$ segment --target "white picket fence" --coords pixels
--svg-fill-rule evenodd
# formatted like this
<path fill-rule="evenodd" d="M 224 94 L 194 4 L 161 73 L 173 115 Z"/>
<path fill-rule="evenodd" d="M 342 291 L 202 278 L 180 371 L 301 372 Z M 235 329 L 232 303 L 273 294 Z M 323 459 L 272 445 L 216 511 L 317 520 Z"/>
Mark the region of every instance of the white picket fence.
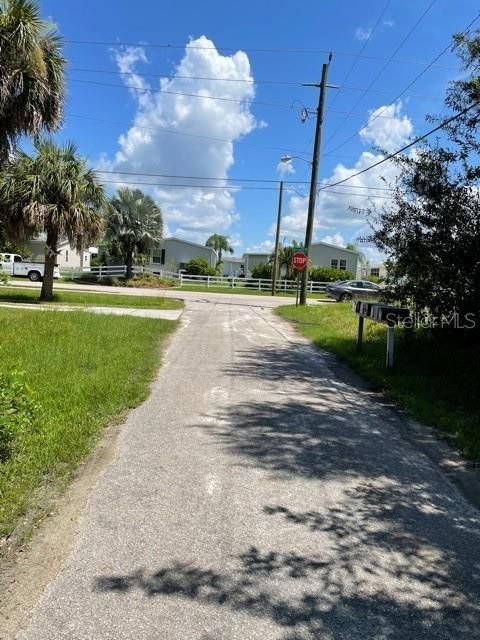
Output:
<path fill-rule="evenodd" d="M 173 272 L 150 265 L 145 267 L 133 266 L 133 274 L 146 273 L 151 273 L 163 278 L 174 280 L 177 287 L 187 288 L 189 286 L 204 286 L 208 288 L 223 288 L 227 289 L 238 288 L 252 289 L 260 291 L 271 291 L 272 285 L 271 279 L 259 279 L 243 277 L 193 275 Z M 128 268 L 124 265 L 111 265 L 105 266 L 91 267 L 87 270 L 82 271 L 74 268 L 61 268 L 62 277 L 73 280 L 83 277 L 89 274 L 95 275 L 100 283 L 104 277 L 116 277 L 125 275 Z M 276 282 L 276 290 L 280 292 L 295 292 L 297 287 L 297 281 L 282 279 Z M 307 288 L 308 293 L 320 293 L 325 292 L 326 282 L 309 281 Z"/>

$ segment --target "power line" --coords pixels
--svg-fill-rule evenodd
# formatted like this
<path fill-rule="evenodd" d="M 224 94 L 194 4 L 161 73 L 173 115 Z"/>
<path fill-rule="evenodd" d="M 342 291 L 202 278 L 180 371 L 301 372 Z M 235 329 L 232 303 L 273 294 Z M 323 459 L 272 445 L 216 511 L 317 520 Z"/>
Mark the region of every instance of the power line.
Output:
<path fill-rule="evenodd" d="M 141 87 L 131 85 L 100 82 L 91 80 L 75 79 L 71 78 L 70 81 L 79 83 L 103 86 L 126 89 L 131 89 L 135 91 L 151 93 L 157 93 L 182 96 L 205 99 L 232 102 L 242 104 L 254 104 L 271 107 L 291 109 L 291 105 L 276 103 L 269 103 L 246 99 L 238 99 L 216 96 L 203 95 L 151 88 Z"/>
<path fill-rule="evenodd" d="M 147 177 L 156 177 L 172 179 L 193 180 L 216 181 L 225 181 L 266 183 L 278 185 L 279 179 L 251 178 L 238 178 L 218 177 L 196 176 L 189 175 L 167 174 L 148 172 L 139 172 L 115 170 L 109 170 L 99 169 L 95 173 L 104 174 L 121 175 Z M 364 185 L 347 185 L 351 188 L 360 188 L 370 190 L 393 191 L 387 187 L 376 187 Z M 310 181 L 290 180 L 283 180 L 284 184 L 290 184 L 294 185 L 303 184 L 310 184 Z M 335 186 L 327 183 L 324 187 Z M 222 188 L 228 187 L 228 185 L 221 185 Z"/>
<path fill-rule="evenodd" d="M 401 41 L 392 54 L 378 72 L 368 86 L 366 91 L 363 92 L 352 107 L 348 115 L 344 117 L 335 129 L 326 142 L 326 146 L 332 140 L 347 120 L 349 116 L 361 102 L 367 93 L 367 90 L 371 89 L 378 79 L 386 69 L 399 51 L 414 32 L 424 18 L 432 8 L 436 1 L 437 0 L 431 0 L 428 5 L 405 36 Z"/>
<path fill-rule="evenodd" d="M 73 118 L 93 121 L 102 123 L 118 125 L 130 127 L 134 126 L 135 128 L 162 133 L 196 138 L 221 142 L 232 143 L 232 139 L 223 138 L 174 130 L 159 126 L 153 127 L 142 126 L 129 122 L 112 120 L 77 114 L 69 114 L 68 117 Z M 278 151 L 291 151 L 298 154 L 302 153 L 301 151 L 278 146 L 263 145 L 244 140 L 235 140 L 235 144 L 246 144 L 252 146 Z M 338 155 L 339 158 L 344 156 Z"/>
<path fill-rule="evenodd" d="M 332 49 L 321 50 L 317 49 L 285 48 L 253 48 L 213 46 L 201 46 L 189 44 L 178 45 L 165 43 L 119 42 L 121 41 L 98 41 L 76 40 L 65 40 L 65 44 L 84 45 L 92 45 L 116 47 L 122 46 L 129 47 L 136 47 L 181 50 L 188 48 L 196 50 L 228 51 L 235 52 L 239 50 L 249 53 L 266 53 L 328 55 L 331 51 L 335 56 L 356 57 L 363 59 L 377 61 L 384 61 L 388 58 L 372 55 L 362 55 L 360 56 L 356 53 L 339 51 Z M 392 63 L 424 65 L 429 63 L 420 60 L 406 59 L 392 59 Z M 462 68 L 449 65 L 437 65 L 438 68 L 454 70 L 458 71 Z"/>
<path fill-rule="evenodd" d="M 428 65 L 418 74 L 415 77 L 392 101 L 371 118 L 359 129 L 340 144 L 332 148 L 330 152 L 335 152 L 347 144 L 357 136 L 362 130 L 364 128 L 372 123 L 401 98 L 406 92 L 412 86 L 431 68 L 433 67 L 435 62 L 444 55 L 447 51 L 451 49 L 451 44 L 448 44 L 445 48 L 440 51 Z M 477 15 L 465 28 L 462 33 L 466 35 L 476 21 L 480 18 L 480 14 Z M 337 130 L 339 129 L 337 128 L 333 135 L 331 136 L 330 141 Z"/>
<path fill-rule="evenodd" d="M 441 129 L 453 121 L 464 115 L 472 109 L 478 106 L 478 103 L 474 103 L 457 114 L 445 120 L 434 128 L 423 134 L 398 150 L 379 161 L 341 180 L 329 184 L 328 187 L 334 187 L 338 185 L 343 184 L 349 180 L 362 174 L 384 163 L 402 153 L 409 148 L 428 137 L 432 134 Z"/>
<path fill-rule="evenodd" d="M 204 189 L 208 190 L 212 189 L 231 190 L 247 190 L 278 191 L 278 186 L 269 187 L 261 186 L 227 185 L 205 185 L 193 184 L 171 183 L 115 180 L 102 180 L 102 183 L 107 184 L 142 186 L 149 186 L 163 188 L 169 188 Z M 344 195 L 352 197 L 359 197 L 381 199 L 392 199 L 392 196 L 387 196 L 366 194 L 338 191 L 332 191 L 326 190 L 325 193 L 336 195 Z M 284 187 L 288 191 L 294 191 L 302 197 L 308 198 L 308 194 L 306 195 L 301 194 L 291 187 Z"/>
<path fill-rule="evenodd" d="M 198 80 L 228 82 L 244 83 L 250 85 L 261 84 L 298 86 L 303 86 L 304 83 L 300 81 L 283 81 L 277 80 L 255 79 L 250 80 L 229 78 L 206 76 L 190 76 L 171 74 L 164 74 L 133 72 L 126 72 L 117 70 L 97 69 L 77 67 L 70 67 L 70 71 L 90 73 L 127 76 L 151 77 L 169 79 L 179 79 Z M 386 94 L 390 95 L 391 91 L 352 86 L 341 84 L 340 89 L 360 92 Z M 435 96 L 420 94 L 409 94 L 409 98 L 430 99 L 441 100 L 442 96 Z"/>
<path fill-rule="evenodd" d="M 168 129 L 159 126 L 153 127 L 143 126 L 130 122 L 113 120 L 84 115 L 78 114 L 68 114 L 68 118 L 73 118 L 102 123 L 106 124 L 119 125 L 129 127 L 133 126 L 138 129 L 157 132 L 159 133 L 176 135 L 228 143 L 232 143 L 232 139 L 223 138 Z M 306 150 L 298 150 L 287 147 L 264 145 L 241 139 L 235 140 L 235 144 L 242 144 L 265 149 L 285 152 L 289 152 L 300 155 L 304 154 Z M 347 156 L 340 154 L 323 154 L 324 158 L 326 156 L 334 158 L 349 159 L 347 158 L 356 159 L 356 155 Z"/>
<path fill-rule="evenodd" d="M 343 81 L 338 88 L 338 90 L 335 94 L 329 108 L 327 109 L 327 113 L 331 111 L 331 108 L 335 103 L 341 90 L 342 90 L 346 82 L 351 75 L 357 65 L 359 61 L 361 56 L 365 50 L 378 27 L 392 0 L 387 0 L 372 29 L 368 34 L 368 36 L 364 42 L 358 54 L 355 58 L 350 67 Z"/>

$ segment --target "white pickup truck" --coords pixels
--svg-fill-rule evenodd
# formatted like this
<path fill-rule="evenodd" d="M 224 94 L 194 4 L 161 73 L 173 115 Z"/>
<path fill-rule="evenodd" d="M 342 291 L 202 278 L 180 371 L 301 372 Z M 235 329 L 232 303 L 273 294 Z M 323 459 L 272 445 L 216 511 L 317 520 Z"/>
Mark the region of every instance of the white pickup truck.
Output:
<path fill-rule="evenodd" d="M 24 261 L 21 255 L 9 253 L 0 253 L 0 269 L 9 275 L 27 277 L 34 282 L 40 281 L 43 279 L 45 264 L 42 262 L 32 262 Z M 60 278 L 60 273 L 57 265 L 55 266 L 54 271 L 54 278 Z"/>

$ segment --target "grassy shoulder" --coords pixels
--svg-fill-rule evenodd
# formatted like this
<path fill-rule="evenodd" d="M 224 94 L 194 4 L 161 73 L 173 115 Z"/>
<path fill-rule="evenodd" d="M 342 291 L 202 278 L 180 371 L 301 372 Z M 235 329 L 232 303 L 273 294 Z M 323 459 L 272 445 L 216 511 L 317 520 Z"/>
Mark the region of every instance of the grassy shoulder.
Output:
<path fill-rule="evenodd" d="M 0 357 L 3 388 L 0 392 L 0 405 L 9 412 L 14 411 L 19 420 L 0 418 L 0 434 L 4 439 L 0 451 L 0 541 L 11 534 L 21 521 L 20 536 L 25 534 L 25 514 L 29 513 L 35 520 L 42 512 L 42 496 L 47 487 L 59 486 L 70 478 L 79 463 L 91 449 L 102 428 L 147 398 L 150 383 L 158 366 L 163 342 L 176 326 L 175 322 L 143 318 L 100 316 L 78 312 L 63 314 L 47 311 L 39 315 L 17 309 L 0 309 Z"/>
<path fill-rule="evenodd" d="M 364 346 L 360 352 L 356 347 L 357 319 L 349 304 L 333 304 L 314 307 L 281 307 L 274 310 L 282 317 L 295 323 L 296 329 L 320 347 L 333 352 L 363 376 L 377 385 L 420 420 L 453 435 L 458 446 L 471 458 L 480 460 L 480 397 L 478 391 L 480 376 L 480 349 L 471 345 L 451 344 L 434 339 L 429 332 L 420 330 L 410 335 L 400 329 L 396 329 L 395 365 L 392 370 L 385 370 L 385 355 L 386 327 L 370 321 L 365 321 Z"/>
<path fill-rule="evenodd" d="M 162 309 L 179 309 L 183 307 L 183 301 L 159 296 L 138 296 L 129 294 L 105 293 L 78 291 L 67 291 L 59 290 L 54 293 L 54 299 L 52 305 L 58 304 L 73 305 L 126 307 Z M 22 287 L 16 287 L 7 286 L 5 287 L 0 287 L 0 302 L 7 302 L 29 304 L 41 304 L 38 289 L 29 289 Z"/>

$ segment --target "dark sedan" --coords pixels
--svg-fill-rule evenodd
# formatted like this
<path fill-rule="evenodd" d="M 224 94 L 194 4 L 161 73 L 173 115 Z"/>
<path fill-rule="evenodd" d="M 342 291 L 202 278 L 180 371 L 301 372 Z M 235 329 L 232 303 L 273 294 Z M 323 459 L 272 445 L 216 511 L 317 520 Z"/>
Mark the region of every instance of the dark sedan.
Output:
<path fill-rule="evenodd" d="M 326 294 L 338 301 L 348 301 L 354 298 L 361 299 L 375 299 L 379 297 L 383 289 L 378 284 L 363 280 L 349 280 L 347 281 L 341 281 L 329 284 L 326 287 Z"/>

